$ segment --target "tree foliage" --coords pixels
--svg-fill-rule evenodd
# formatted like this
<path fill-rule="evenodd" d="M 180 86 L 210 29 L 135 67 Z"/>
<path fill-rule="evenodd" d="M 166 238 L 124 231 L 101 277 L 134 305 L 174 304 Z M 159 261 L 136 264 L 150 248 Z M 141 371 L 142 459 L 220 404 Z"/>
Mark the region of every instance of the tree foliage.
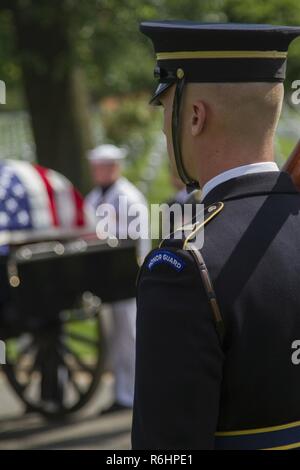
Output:
<path fill-rule="evenodd" d="M 108 97 L 116 97 L 121 105 L 109 113 L 102 112 L 101 119 L 106 131 L 105 138 L 116 143 L 125 143 L 131 147 L 133 156 L 145 152 L 150 146 L 144 129 L 153 129 L 153 114 L 142 110 L 138 97 L 143 93 L 150 94 L 155 84 L 153 78 L 154 55 L 150 41 L 139 32 L 139 21 L 157 19 L 181 19 L 212 22 L 250 22 L 295 25 L 300 24 L 300 0 L 201 0 L 5 0 L 0 0 L 0 78 L 6 82 L 8 99 L 6 109 L 10 107 L 24 108 L 21 89 L 31 82 L 31 70 L 37 84 L 49 81 L 55 91 L 55 80 L 68 75 L 68 70 L 81 70 L 75 76 L 86 82 L 90 102 L 97 103 Z M 68 98 L 70 112 L 63 114 L 54 100 L 48 99 L 50 111 L 42 102 L 48 97 L 37 97 L 34 84 L 30 91 L 36 98 L 35 114 L 28 105 L 36 130 L 40 125 L 44 128 L 38 131 L 40 138 L 36 138 L 41 155 L 41 161 L 56 160 L 61 169 L 72 167 L 75 181 L 81 178 L 81 165 L 69 165 L 75 148 L 82 147 L 81 156 L 84 152 L 83 138 L 78 143 L 75 137 L 80 134 L 76 129 L 83 128 L 87 120 L 82 112 L 78 119 L 71 108 L 73 102 L 76 109 L 85 108 L 76 104 L 76 99 Z M 300 38 L 291 45 L 288 62 L 287 88 L 292 80 L 300 79 Z M 15 19 L 20 16 L 23 22 L 36 25 L 37 33 L 32 35 L 32 42 L 21 48 Z M 48 132 L 50 125 L 59 133 L 62 123 L 67 129 L 67 119 L 74 138 L 61 135 L 56 147 L 52 138 L 53 132 Z M 64 164 L 60 163 L 66 152 L 70 155 Z M 146 145 L 139 147 L 142 134 Z M 73 98 L 79 96 L 77 83 Z M 43 113 L 50 113 L 45 118 Z M 56 119 L 56 111 L 60 119 Z"/>
<path fill-rule="evenodd" d="M 83 68 L 87 76 L 89 89 L 93 99 L 113 94 L 125 94 L 141 90 L 150 89 L 152 85 L 153 53 L 150 42 L 140 34 L 138 26 L 140 21 L 155 19 L 187 19 L 197 21 L 214 21 L 251 22 L 281 24 L 300 24 L 300 4 L 298 0 L 270 0 L 263 2 L 255 0 L 179 0 L 175 2 L 171 0 L 59 0 L 59 10 L 54 0 L 8 0 L 0 0 L 0 76 L 12 87 L 21 87 L 20 57 L 15 47 L 15 36 L 10 14 L 15 5 L 38 18 L 45 28 L 50 27 L 58 10 L 67 29 L 72 47 L 72 61 Z M 289 76 L 299 75 L 300 64 L 297 58 L 300 47 L 300 39 L 297 44 L 292 45 L 289 64 Z M 36 61 L 37 68 L 44 66 L 32 55 L 32 51 L 27 50 L 27 60 Z M 66 67 L 69 63 L 61 56 L 61 66 Z"/>

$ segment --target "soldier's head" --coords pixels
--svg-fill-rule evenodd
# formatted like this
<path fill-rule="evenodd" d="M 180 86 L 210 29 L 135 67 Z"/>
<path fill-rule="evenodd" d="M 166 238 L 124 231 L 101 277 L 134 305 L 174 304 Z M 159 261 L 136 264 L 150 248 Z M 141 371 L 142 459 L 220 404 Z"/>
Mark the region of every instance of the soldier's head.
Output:
<path fill-rule="evenodd" d="M 217 169 L 226 170 L 236 166 L 259 161 L 269 161 L 272 157 L 273 141 L 282 105 L 284 90 L 282 83 L 220 83 L 216 84 L 206 83 L 192 83 L 186 85 L 182 101 L 180 134 L 181 144 L 181 154 L 186 172 L 194 180 L 199 181 L 201 187 Z M 167 145 L 173 171 L 176 166 L 172 136 L 172 105 L 174 97 L 175 85 L 173 85 L 161 95 L 160 99 L 164 112 L 164 123 L 163 130 L 166 136 Z"/>
<path fill-rule="evenodd" d="M 157 65 L 154 73 L 159 79 L 159 84 L 151 101 L 152 104 L 163 105 L 164 111 L 164 127 L 171 164 L 176 167 L 179 175 L 187 186 L 194 187 L 201 186 L 216 173 L 239 165 L 272 159 L 274 133 L 279 119 L 283 98 L 283 82 L 285 75 L 287 49 L 290 42 L 300 34 L 300 28 L 261 25 L 215 24 L 203 24 L 188 22 L 148 22 L 141 25 L 141 29 L 153 42 L 157 57 Z"/>
<path fill-rule="evenodd" d="M 94 184 L 104 187 L 108 186 L 112 184 L 120 177 L 122 168 L 121 167 L 122 162 L 126 155 L 126 151 L 113 145 L 108 144 L 104 145 L 101 145 L 88 152 L 88 159 L 90 164 L 91 174 Z"/>

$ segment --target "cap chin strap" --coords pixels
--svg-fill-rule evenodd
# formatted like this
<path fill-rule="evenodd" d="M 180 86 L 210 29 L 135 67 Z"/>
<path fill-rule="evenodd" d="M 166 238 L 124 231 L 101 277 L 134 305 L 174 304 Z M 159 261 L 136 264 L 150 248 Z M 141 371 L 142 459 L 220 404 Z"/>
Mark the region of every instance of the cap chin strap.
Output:
<path fill-rule="evenodd" d="M 180 113 L 182 97 L 185 81 L 184 76 L 181 78 L 177 78 L 174 99 L 173 98 L 172 121 L 172 138 L 175 160 L 178 173 L 182 181 L 186 184 L 187 192 L 191 193 L 190 192 L 196 189 L 199 189 L 199 185 L 197 181 L 192 180 L 188 175 L 184 167 L 183 162 L 181 150 L 181 142 L 180 144 L 181 136 Z"/>

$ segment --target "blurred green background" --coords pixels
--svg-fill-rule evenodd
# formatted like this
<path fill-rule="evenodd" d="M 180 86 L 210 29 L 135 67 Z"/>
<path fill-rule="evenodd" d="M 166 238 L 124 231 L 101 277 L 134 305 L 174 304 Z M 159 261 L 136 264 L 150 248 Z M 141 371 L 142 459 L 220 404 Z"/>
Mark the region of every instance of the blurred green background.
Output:
<path fill-rule="evenodd" d="M 105 142 L 126 145 L 130 151 L 124 173 L 147 195 L 150 202 L 159 202 L 169 197 L 173 191 L 169 180 L 165 144 L 161 131 L 161 110 L 148 106 L 148 100 L 155 85 L 153 78 L 154 54 L 150 43 L 139 31 L 138 25 L 141 20 L 160 19 L 184 19 L 213 22 L 251 22 L 296 25 L 300 25 L 300 4 L 298 0 L 201 0 L 9 0 L 0 0 L 0 79 L 5 81 L 7 90 L 6 105 L 0 105 L 0 158 L 14 158 L 32 160 L 60 171 L 70 178 L 84 193 L 91 188 L 85 157 L 87 149 Z M 283 162 L 300 136 L 300 116 L 298 106 L 291 103 L 292 82 L 300 78 L 300 38 L 292 44 L 289 55 L 284 112 L 281 119 L 276 144 L 276 157 L 279 163 Z"/>

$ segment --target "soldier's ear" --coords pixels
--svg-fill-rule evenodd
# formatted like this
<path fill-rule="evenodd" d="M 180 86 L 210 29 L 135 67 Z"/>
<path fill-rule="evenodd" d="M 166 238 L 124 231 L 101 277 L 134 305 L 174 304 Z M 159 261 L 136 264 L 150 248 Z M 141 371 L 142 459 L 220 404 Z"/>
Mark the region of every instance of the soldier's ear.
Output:
<path fill-rule="evenodd" d="M 192 121 L 191 124 L 191 133 L 193 137 L 200 135 L 204 127 L 205 122 L 206 118 L 206 109 L 204 104 L 201 100 L 197 100 L 197 101 L 193 103 Z"/>

